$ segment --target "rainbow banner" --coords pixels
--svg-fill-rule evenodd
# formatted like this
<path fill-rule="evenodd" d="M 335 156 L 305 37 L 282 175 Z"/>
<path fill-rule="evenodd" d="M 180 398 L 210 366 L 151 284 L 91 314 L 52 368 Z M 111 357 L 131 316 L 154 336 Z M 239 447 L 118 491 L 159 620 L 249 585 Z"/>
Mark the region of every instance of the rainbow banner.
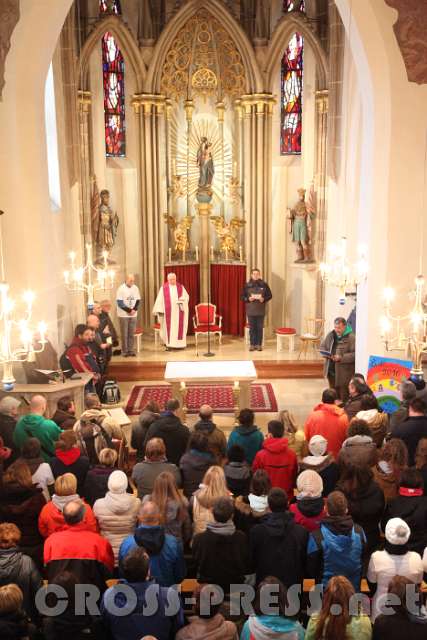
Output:
<path fill-rule="evenodd" d="M 379 356 L 370 356 L 368 366 L 367 383 L 374 393 L 380 406 L 384 412 L 391 414 L 399 408 L 400 404 L 400 384 L 404 381 L 409 379 L 412 363 L 411 361 L 401 360 Z"/>

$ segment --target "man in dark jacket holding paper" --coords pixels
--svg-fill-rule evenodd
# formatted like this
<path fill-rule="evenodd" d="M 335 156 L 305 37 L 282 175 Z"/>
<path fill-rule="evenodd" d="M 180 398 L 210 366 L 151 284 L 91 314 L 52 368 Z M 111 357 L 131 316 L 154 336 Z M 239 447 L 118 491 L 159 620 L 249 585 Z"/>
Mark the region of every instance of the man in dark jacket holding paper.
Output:
<path fill-rule="evenodd" d="M 264 320 L 266 312 L 266 303 L 272 298 L 272 294 L 269 285 L 261 279 L 260 269 L 254 268 L 251 273 L 251 278 L 245 285 L 242 293 L 241 298 L 246 304 L 246 314 L 248 319 L 250 336 L 250 351 L 258 350 L 262 352 L 263 334 Z"/>
<path fill-rule="evenodd" d="M 337 317 L 334 322 L 334 329 L 327 334 L 320 346 L 320 353 L 325 358 L 324 369 L 324 375 L 327 377 L 330 387 L 336 389 L 339 399 L 345 403 L 349 395 L 348 385 L 354 375 L 355 369 L 355 336 L 351 327 L 343 317 Z"/>

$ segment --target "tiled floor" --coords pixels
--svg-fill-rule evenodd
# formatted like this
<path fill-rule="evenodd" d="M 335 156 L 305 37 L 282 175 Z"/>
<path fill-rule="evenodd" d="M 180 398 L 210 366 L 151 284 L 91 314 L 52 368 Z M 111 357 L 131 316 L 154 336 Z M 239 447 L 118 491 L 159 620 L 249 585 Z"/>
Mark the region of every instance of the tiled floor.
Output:
<path fill-rule="evenodd" d="M 277 353 L 276 337 L 266 339 L 263 351 L 250 352 L 243 338 L 228 336 L 223 336 L 222 345 L 219 345 L 217 339 L 211 339 L 211 349 L 216 355 L 218 359 L 227 360 L 240 360 L 245 359 L 283 361 L 290 360 L 297 360 L 299 352 L 299 343 L 297 338 L 295 341 L 295 352 L 283 351 Z M 188 336 L 187 347 L 185 350 L 180 350 L 166 351 L 163 345 L 159 344 L 159 346 L 156 350 L 153 336 L 147 335 L 142 338 L 141 343 L 142 347 L 136 358 L 137 361 L 158 362 L 171 361 L 190 360 L 203 357 L 203 353 L 207 352 L 207 339 L 199 339 L 199 356 L 196 355 L 195 345 L 193 336 Z M 317 351 L 310 350 L 307 359 L 311 360 L 320 359 Z M 128 360 L 120 356 L 115 356 L 113 362 L 128 362 Z"/>

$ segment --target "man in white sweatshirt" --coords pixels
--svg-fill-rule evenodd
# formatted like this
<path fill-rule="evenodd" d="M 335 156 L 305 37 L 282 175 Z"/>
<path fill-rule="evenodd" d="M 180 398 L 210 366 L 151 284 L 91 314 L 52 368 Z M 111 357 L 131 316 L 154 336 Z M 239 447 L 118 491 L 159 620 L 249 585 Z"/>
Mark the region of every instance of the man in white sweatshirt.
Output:
<path fill-rule="evenodd" d="M 141 298 L 139 290 L 135 283 L 135 276 L 132 274 L 128 274 L 123 284 L 119 286 L 116 293 L 117 313 L 119 319 L 121 332 L 122 352 L 123 357 L 136 356 L 134 348 L 134 336 L 137 323 L 137 313 Z"/>

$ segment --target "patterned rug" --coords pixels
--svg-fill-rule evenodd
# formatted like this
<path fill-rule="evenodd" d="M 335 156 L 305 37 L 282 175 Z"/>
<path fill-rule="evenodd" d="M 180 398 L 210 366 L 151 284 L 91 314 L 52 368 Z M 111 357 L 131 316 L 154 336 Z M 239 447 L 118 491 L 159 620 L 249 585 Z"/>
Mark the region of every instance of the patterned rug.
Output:
<path fill-rule="evenodd" d="M 231 384 L 198 384 L 196 385 L 188 385 L 187 405 L 189 414 L 197 414 L 202 404 L 209 404 L 216 413 L 229 413 L 234 411 L 233 390 Z M 130 394 L 125 411 L 129 415 L 138 415 L 150 400 L 157 401 L 161 408 L 172 396 L 171 386 L 165 384 L 157 385 L 135 385 Z M 272 385 L 268 383 L 251 383 L 251 408 L 256 412 L 277 412 L 278 408 L 277 402 Z"/>

